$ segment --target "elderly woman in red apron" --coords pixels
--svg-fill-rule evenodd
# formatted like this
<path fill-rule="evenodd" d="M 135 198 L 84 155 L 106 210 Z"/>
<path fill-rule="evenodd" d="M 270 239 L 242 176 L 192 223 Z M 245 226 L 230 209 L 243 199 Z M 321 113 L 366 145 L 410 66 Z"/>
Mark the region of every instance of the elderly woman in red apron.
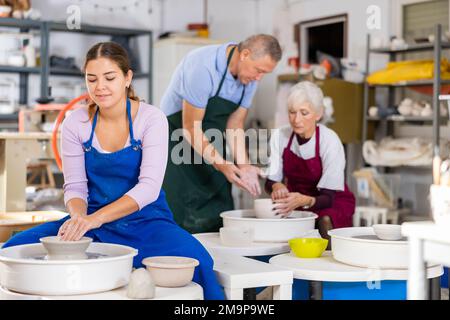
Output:
<path fill-rule="evenodd" d="M 305 210 L 312 211 L 319 215 L 317 226 L 322 237 L 329 239 L 328 230 L 352 226 L 352 218 L 355 208 L 355 197 L 345 184 L 345 154 L 341 141 L 335 132 L 323 125 L 318 123 L 323 113 L 323 94 L 320 88 L 311 82 L 304 81 L 297 84 L 291 89 L 288 99 L 288 108 L 290 125 L 275 131 L 271 138 L 271 152 L 269 174 L 266 183 L 266 190 L 277 204 L 279 214 L 286 215 L 293 210 Z"/>

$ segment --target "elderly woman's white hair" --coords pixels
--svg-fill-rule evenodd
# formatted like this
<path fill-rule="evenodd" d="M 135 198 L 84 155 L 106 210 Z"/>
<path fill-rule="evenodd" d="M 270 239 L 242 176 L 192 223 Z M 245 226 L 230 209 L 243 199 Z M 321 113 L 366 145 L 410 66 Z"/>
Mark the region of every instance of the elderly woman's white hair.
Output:
<path fill-rule="evenodd" d="M 300 104 L 309 103 L 315 112 L 319 114 L 323 112 L 323 98 L 324 98 L 322 90 L 315 84 L 309 81 L 302 81 L 293 86 L 290 91 L 287 101 L 288 109 L 295 104 Z"/>

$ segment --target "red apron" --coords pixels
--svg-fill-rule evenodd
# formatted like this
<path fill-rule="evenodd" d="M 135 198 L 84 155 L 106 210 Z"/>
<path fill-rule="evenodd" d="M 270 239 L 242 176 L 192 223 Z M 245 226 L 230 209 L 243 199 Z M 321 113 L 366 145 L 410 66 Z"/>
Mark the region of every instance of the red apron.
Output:
<path fill-rule="evenodd" d="M 315 155 L 313 158 L 306 160 L 299 157 L 290 150 L 295 133 L 293 132 L 286 147 L 283 152 L 283 172 L 284 176 L 287 180 L 287 187 L 290 192 L 298 192 L 302 194 L 317 197 L 320 193 L 316 187 L 322 176 L 322 162 L 320 156 L 320 137 L 319 126 L 317 126 L 315 135 L 316 139 Z M 355 198 L 353 194 L 348 188 L 346 183 L 343 191 L 336 191 L 332 207 L 320 210 L 313 210 L 319 217 L 328 216 L 331 218 L 334 228 L 352 227 L 352 218 L 355 208 Z M 304 210 L 301 207 L 297 210 Z"/>

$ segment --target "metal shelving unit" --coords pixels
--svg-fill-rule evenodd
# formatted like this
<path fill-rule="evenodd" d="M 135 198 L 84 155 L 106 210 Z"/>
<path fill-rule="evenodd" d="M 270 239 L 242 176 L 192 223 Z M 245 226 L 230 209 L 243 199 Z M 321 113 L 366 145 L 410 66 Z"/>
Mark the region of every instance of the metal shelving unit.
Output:
<path fill-rule="evenodd" d="M 401 54 L 429 51 L 433 52 L 434 65 L 433 78 L 414 81 L 402 81 L 397 83 L 389 84 L 371 85 L 365 80 L 364 87 L 362 138 L 363 143 L 367 140 L 369 123 L 375 125 L 376 131 L 376 138 L 381 138 L 393 133 L 394 125 L 400 123 L 406 123 L 413 125 L 432 124 L 432 136 L 433 156 L 440 153 L 439 143 L 440 139 L 440 125 L 446 120 L 440 114 L 439 96 L 442 84 L 450 84 L 450 80 L 442 80 L 440 69 L 441 53 L 443 49 L 450 49 L 450 42 L 441 42 L 442 29 L 441 25 L 436 25 L 435 30 L 435 39 L 434 43 L 414 44 L 401 49 L 395 50 L 388 48 L 370 49 L 370 35 L 367 35 L 366 52 L 366 78 L 370 69 L 370 60 L 371 54 L 384 54 L 389 56 L 389 61 L 401 61 Z M 384 117 L 374 117 L 368 115 L 370 91 L 372 93 L 381 88 L 387 92 L 387 108 L 396 108 L 395 101 L 397 90 L 401 90 L 409 87 L 421 87 L 425 86 L 432 86 L 432 115 L 427 117 L 413 116 L 391 115 Z M 431 170 L 431 166 L 412 166 L 404 165 L 395 167 L 389 166 L 370 166 L 382 173 L 387 173 L 400 172 L 404 175 L 430 175 L 430 184 L 432 179 Z M 363 159 L 364 166 L 369 166 Z"/>
<path fill-rule="evenodd" d="M 110 27 L 92 25 L 88 24 L 84 24 L 78 29 L 68 29 L 66 23 L 62 22 L 52 22 L 47 22 L 51 31 L 56 31 L 67 32 L 88 34 L 95 35 L 115 35 L 130 36 L 128 37 L 143 35 L 148 35 L 151 31 L 143 29 L 126 29 Z"/>
<path fill-rule="evenodd" d="M 0 27 L 15 28 L 25 33 L 31 30 L 40 30 L 41 40 L 40 50 L 41 60 L 41 66 L 32 68 L 24 67 L 0 66 L 0 73 L 15 73 L 19 74 L 19 87 L 20 93 L 19 104 L 26 104 L 28 100 L 28 74 L 40 74 L 40 99 L 48 98 L 49 77 L 52 75 L 57 76 L 61 76 L 82 77 L 84 75 L 80 71 L 59 69 L 50 67 L 50 56 L 49 52 L 50 36 L 51 32 L 63 32 L 78 33 L 88 35 L 107 35 L 112 36 L 117 35 L 129 37 L 147 36 L 149 43 L 149 51 L 148 60 L 149 70 L 146 72 L 139 71 L 135 72 L 135 79 L 148 79 L 148 85 L 149 101 L 152 101 L 152 50 L 153 44 L 152 31 L 141 29 L 124 29 L 83 24 L 80 29 L 69 30 L 65 23 L 49 21 L 39 21 L 23 19 L 5 18 L 0 18 Z"/>
<path fill-rule="evenodd" d="M 0 66 L 0 73 L 15 73 L 19 74 L 19 104 L 26 104 L 28 100 L 28 88 L 29 74 L 38 74 L 44 71 L 47 66 L 43 63 L 41 63 L 41 66 L 32 68 L 24 67 Z M 45 36 L 43 36 L 44 32 L 44 26 L 42 22 L 33 20 L 24 19 L 4 18 L 0 18 L 0 27 L 19 29 L 21 33 L 26 33 L 32 30 L 39 31 L 41 35 L 41 57 L 44 52 L 42 44 Z M 41 90 L 42 93 L 42 87 Z"/>
<path fill-rule="evenodd" d="M 405 48 L 394 50 L 387 48 L 370 49 L 370 35 L 367 35 L 366 52 L 366 76 L 369 74 L 370 54 L 389 54 L 389 61 L 396 61 L 398 54 L 408 53 L 422 51 L 433 51 L 434 55 L 434 66 L 433 79 L 420 80 L 416 81 L 403 81 L 398 83 L 390 84 L 370 85 L 365 80 L 364 87 L 364 96 L 363 125 L 362 140 L 363 142 L 367 140 L 368 121 L 376 121 L 383 124 L 384 128 L 387 128 L 387 122 L 432 122 L 433 126 L 433 151 L 435 156 L 439 152 L 440 128 L 441 119 L 439 103 L 439 97 L 441 85 L 450 84 L 450 80 L 442 80 L 440 71 L 441 51 L 444 49 L 450 49 L 450 42 L 441 42 L 442 28 L 439 23 L 435 29 L 435 39 L 434 43 L 419 44 L 409 45 Z M 388 91 L 388 107 L 394 108 L 395 89 L 415 86 L 428 86 L 433 85 L 433 98 L 432 103 L 433 115 L 430 117 L 407 117 L 399 115 L 390 116 L 386 118 L 372 117 L 368 115 L 369 101 L 369 90 L 375 90 L 380 87 L 385 87 Z"/>
<path fill-rule="evenodd" d="M 42 68 L 36 67 L 20 67 L 8 66 L 0 65 L 0 72 L 5 73 L 32 73 L 36 74 L 40 73 L 41 69 Z"/>
<path fill-rule="evenodd" d="M 17 113 L 7 114 L 0 114 L 0 117 L 1 129 L 12 130 L 18 130 L 18 113 L 16 112 Z"/>
<path fill-rule="evenodd" d="M 77 77 L 82 77 L 85 75 L 81 72 L 76 70 L 70 70 L 59 68 L 51 67 L 50 70 L 50 75 L 62 76 Z M 134 73 L 133 77 L 136 79 L 143 79 L 147 78 L 151 74 L 147 73 L 137 72 L 138 73 Z"/>

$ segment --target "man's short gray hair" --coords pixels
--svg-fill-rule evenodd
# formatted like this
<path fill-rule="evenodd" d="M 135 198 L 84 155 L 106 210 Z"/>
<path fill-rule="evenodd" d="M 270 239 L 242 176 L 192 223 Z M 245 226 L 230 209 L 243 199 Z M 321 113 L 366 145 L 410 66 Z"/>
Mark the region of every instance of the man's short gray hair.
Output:
<path fill-rule="evenodd" d="M 265 34 L 257 34 L 250 37 L 243 41 L 238 44 L 238 49 L 240 52 L 245 49 L 248 49 L 251 53 L 252 59 L 258 59 L 263 57 L 269 55 L 273 61 L 277 62 L 280 61 L 282 54 L 282 50 L 278 41 L 275 37 Z"/>
<path fill-rule="evenodd" d="M 294 106 L 292 105 L 297 104 L 309 103 L 316 113 L 321 113 L 323 110 L 323 93 L 321 89 L 315 84 L 309 81 L 302 81 L 293 86 L 290 91 L 287 101 L 288 107 Z"/>

